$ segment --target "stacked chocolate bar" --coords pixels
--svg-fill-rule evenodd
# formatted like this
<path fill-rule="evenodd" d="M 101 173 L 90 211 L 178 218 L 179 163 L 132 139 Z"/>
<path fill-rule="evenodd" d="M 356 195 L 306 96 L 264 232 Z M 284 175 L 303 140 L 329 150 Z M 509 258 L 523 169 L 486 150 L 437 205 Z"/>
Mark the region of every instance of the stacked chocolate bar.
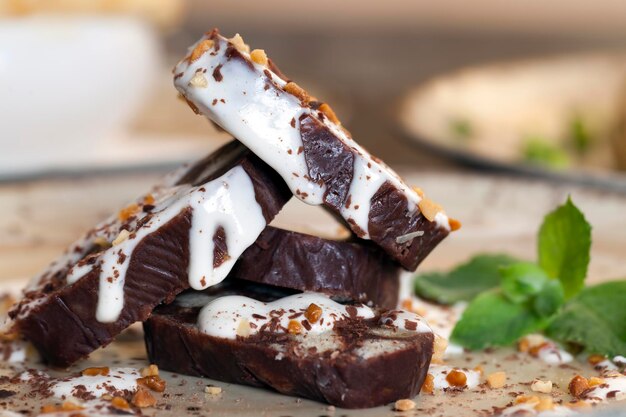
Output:
<path fill-rule="evenodd" d="M 239 36 L 227 40 L 215 30 L 204 36 L 174 70 L 175 85 L 194 111 L 205 115 L 237 139 L 202 160 L 177 170 L 143 196 L 88 232 L 25 289 L 23 299 L 11 310 L 11 328 L 33 343 L 46 360 L 55 366 L 68 366 L 108 343 L 132 323 L 143 320 L 149 358 L 163 369 L 236 383 L 267 387 L 286 394 L 310 398 L 349 408 L 370 407 L 417 395 L 423 382 L 434 350 L 434 335 L 423 319 L 411 312 L 397 310 L 400 267 L 413 270 L 457 224 L 419 190 L 408 187 L 390 168 L 359 146 L 345 130 L 329 106 L 313 98 L 293 82 L 287 79 L 261 50 L 250 51 Z M 307 203 L 324 207 L 352 230 L 353 236 L 346 240 L 331 240 L 268 226 L 292 195 Z"/>

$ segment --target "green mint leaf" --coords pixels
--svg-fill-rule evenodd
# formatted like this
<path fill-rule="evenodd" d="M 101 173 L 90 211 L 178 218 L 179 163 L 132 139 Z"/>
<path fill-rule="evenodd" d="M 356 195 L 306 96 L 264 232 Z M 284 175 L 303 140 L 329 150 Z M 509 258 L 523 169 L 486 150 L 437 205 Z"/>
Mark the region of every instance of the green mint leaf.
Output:
<path fill-rule="evenodd" d="M 564 289 L 566 299 L 573 297 L 583 288 L 590 256 L 591 238 L 591 227 L 580 210 L 574 205 L 569 197 L 565 204 L 559 207 L 545 217 L 539 232 L 538 243 L 539 265 L 545 270 L 549 277 L 559 279 Z"/>
<path fill-rule="evenodd" d="M 545 327 L 546 321 L 538 316 L 525 304 L 513 303 L 497 290 L 493 290 L 481 294 L 472 301 L 464 312 L 460 320 L 456 325 L 451 336 L 452 341 L 470 349 L 481 349 L 493 346 L 503 346 L 512 344 L 525 334 L 540 330 Z"/>
<path fill-rule="evenodd" d="M 607 356 L 622 355 L 626 352 L 626 281 L 615 281 L 586 288 L 577 296 L 569 301 L 565 306 L 555 317 L 546 331 L 547 336 L 564 343 L 581 347 L 588 353 L 602 354 Z"/>
<path fill-rule="evenodd" d="M 533 309 L 540 317 L 548 318 L 554 315 L 561 308 L 565 301 L 564 291 L 560 282 L 556 280 L 547 280 L 544 284 L 540 292 L 536 296 L 533 301 Z"/>
<path fill-rule="evenodd" d="M 530 136 L 523 139 L 523 161 L 529 164 L 557 170 L 562 170 L 566 168 L 571 164 L 567 153 L 558 146 L 553 144 L 549 139 L 536 136 Z"/>
<path fill-rule="evenodd" d="M 549 279 L 544 270 L 534 263 L 526 262 L 520 262 L 504 267 L 502 267 L 500 271 L 502 277 L 502 281 L 501 285 L 503 294 L 511 301 L 517 303 L 525 302 L 540 292 Z"/>
<path fill-rule="evenodd" d="M 415 277 L 414 284 L 415 291 L 420 297 L 434 301 L 441 304 L 453 304 L 459 301 L 469 301 L 482 292 L 499 286 L 501 279 L 499 271 L 500 267 L 509 265 L 518 261 L 508 255 L 498 254 L 489 255 L 484 254 L 475 256 L 467 262 L 457 267 L 448 273 L 431 273 L 421 274 Z"/>

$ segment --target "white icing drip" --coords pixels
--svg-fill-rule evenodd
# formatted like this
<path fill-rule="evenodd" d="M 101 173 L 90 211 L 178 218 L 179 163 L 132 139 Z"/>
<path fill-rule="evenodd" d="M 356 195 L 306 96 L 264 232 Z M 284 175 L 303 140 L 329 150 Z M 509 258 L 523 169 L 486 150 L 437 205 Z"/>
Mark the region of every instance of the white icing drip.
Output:
<path fill-rule="evenodd" d="M 571 362 L 574 358 L 571 354 L 564 350 L 559 348 L 556 344 L 550 342 L 544 347 L 538 350 L 538 358 L 548 364 L 557 365 Z"/>
<path fill-rule="evenodd" d="M 272 318 L 276 318 L 280 327 L 275 331 L 284 333 L 291 320 L 296 320 L 301 323 L 306 319 L 303 314 L 311 304 L 315 304 L 322 309 L 321 317 L 314 323 L 310 323 L 310 329 L 302 326 L 302 334 L 312 333 L 316 334 L 333 329 L 334 323 L 350 316 L 346 307 L 321 294 L 311 293 L 304 293 L 290 296 L 268 303 L 261 302 L 244 296 L 226 296 L 218 298 L 208 304 L 201 310 L 197 321 L 198 327 L 202 332 L 212 336 L 229 339 L 235 339 L 237 335 L 243 336 L 256 334 L 264 324 L 269 324 Z M 357 316 L 365 319 L 374 317 L 374 312 L 371 308 L 362 305 L 355 307 Z M 242 335 L 242 327 L 246 329 Z M 300 313 L 297 317 L 293 315 Z"/>
<path fill-rule="evenodd" d="M 429 373 L 433 375 L 434 379 L 433 383 L 435 390 L 454 389 L 467 389 L 471 390 L 476 388 L 480 383 L 480 379 L 481 375 L 479 371 L 457 368 L 445 365 L 438 365 L 430 364 Z M 453 369 L 464 373 L 467 379 L 465 387 L 452 387 L 446 379 L 447 376 Z"/>
<path fill-rule="evenodd" d="M 99 375 L 95 376 L 80 376 L 67 378 L 51 384 L 50 388 L 54 396 L 58 398 L 69 398 L 73 397 L 77 386 L 82 385 L 86 388 L 86 391 L 92 393 L 95 397 L 99 397 L 105 394 L 110 394 L 112 390 L 116 392 L 127 391 L 133 392 L 137 390 L 137 379 L 141 377 L 140 373 L 135 368 L 111 368 L 106 376 Z"/>
<path fill-rule="evenodd" d="M 617 375 L 605 376 L 602 377 L 603 383 L 592 388 L 584 393 L 583 398 L 593 401 L 620 400 L 626 400 L 626 375 L 616 374 Z M 607 395 L 611 393 L 610 397 Z"/>
<path fill-rule="evenodd" d="M 405 330 L 414 331 L 418 333 L 433 333 L 432 329 L 424 319 L 418 315 L 414 313 L 402 310 L 393 310 L 395 311 L 388 312 L 381 316 L 380 323 L 386 325 L 396 327 L 401 330 Z"/>
<path fill-rule="evenodd" d="M 100 322 L 113 322 L 119 317 L 124 305 L 124 287 L 125 277 L 133 252 L 142 239 L 156 231 L 187 207 L 191 207 L 193 211 L 189 250 L 189 283 L 195 289 L 203 289 L 220 282 L 224 279 L 242 252 L 253 243 L 266 225 L 261 208 L 256 200 L 253 184 L 244 169 L 238 166 L 211 182 L 198 187 L 182 186 L 171 189 L 157 201 L 150 220 L 131 234 L 129 238 L 105 251 L 99 258 L 100 275 L 98 301 L 95 318 Z M 213 265 L 213 235 L 220 226 L 224 228 L 229 258 L 214 269 Z M 72 284 L 93 269 L 95 265 L 84 266 L 78 265 L 71 269 L 67 277 L 68 284 Z"/>
<path fill-rule="evenodd" d="M 418 210 L 417 205 L 422 198 L 411 189 L 386 165 L 376 160 L 342 130 L 327 118 L 320 118 L 317 111 L 303 107 L 297 98 L 281 90 L 285 82 L 269 70 L 249 60 L 249 55 L 241 51 L 248 64 L 233 58 L 229 61 L 225 55 L 228 43 L 221 35 L 216 41 L 217 50 L 211 49 L 191 63 L 186 59 L 179 62 L 175 69 L 175 86 L 186 98 L 192 102 L 206 115 L 242 142 L 280 174 L 295 195 L 307 204 L 322 205 L 325 188 L 308 179 L 308 168 L 302 150 L 302 142 L 298 126 L 300 116 L 308 115 L 325 124 L 338 138 L 355 151 L 354 178 L 350 186 L 351 204 L 341 209 L 341 213 L 344 218 L 353 222 L 369 237 L 368 218 L 371 198 L 385 181 L 389 181 L 406 195 L 408 202 L 407 212 L 413 213 Z M 438 213 L 437 224 L 446 230 L 450 229 L 445 213 Z M 203 73 L 208 83 L 193 83 L 189 82 L 199 73 Z M 219 65 L 222 81 L 213 80 L 212 73 Z M 270 74 L 272 82 L 280 88 L 266 87 L 270 81 L 263 71 Z M 249 70 L 248 63 L 254 67 L 254 71 Z"/>

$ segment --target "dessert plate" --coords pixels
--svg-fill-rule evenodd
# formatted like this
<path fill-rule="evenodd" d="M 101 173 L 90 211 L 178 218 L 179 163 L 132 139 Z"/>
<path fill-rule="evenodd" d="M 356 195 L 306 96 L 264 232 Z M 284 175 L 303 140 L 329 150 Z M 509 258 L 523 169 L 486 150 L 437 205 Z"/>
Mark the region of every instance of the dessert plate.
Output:
<path fill-rule="evenodd" d="M 440 174 L 400 170 L 409 183 L 420 185 L 453 216 L 463 221 L 463 228 L 446 239 L 424 262 L 420 270 L 446 269 L 479 252 L 506 252 L 528 259 L 534 259 L 535 234 L 544 214 L 571 196 L 593 226 L 593 242 L 589 282 L 626 278 L 626 197 L 615 193 L 595 191 L 572 186 L 553 186 L 533 181 L 472 175 Z M 450 359 L 450 365 L 471 368 L 481 364 L 487 374 L 499 370 L 507 371 L 509 384 L 503 389 L 481 389 L 459 392 L 437 392 L 433 395 L 421 395 L 416 398 L 417 409 L 401 414 L 392 410 L 392 405 L 366 410 L 342 410 L 312 401 L 283 396 L 269 391 L 161 372 L 167 383 L 166 395 L 157 395 L 157 407 L 144 409 L 144 414 L 152 416 L 330 416 L 395 416 L 400 415 L 487 416 L 493 413 L 493 407 L 503 407 L 519 393 L 530 393 L 529 382 L 538 377 L 552 380 L 557 386 L 555 397 L 568 401 L 567 384 L 576 373 L 587 374 L 593 371 L 585 364 L 572 363 L 565 366 L 552 366 L 509 349 L 492 351 L 465 353 Z M 64 180 L 40 181 L 17 185 L 7 184 L 0 186 L 0 292 L 18 291 L 28 277 L 38 272 L 81 232 L 149 187 L 156 180 L 156 174 L 139 174 Z M 99 350 L 87 360 L 70 369 L 75 372 L 91 366 L 130 367 L 141 368 L 147 364 L 140 326 L 133 326 L 108 348 Z M 273 224 L 328 236 L 345 234 L 330 215 L 293 199 Z M 0 389 L 18 391 L 14 395 L 0 400 L 0 416 L 11 415 L 1 409 L 38 411 L 42 403 L 50 403 L 53 399 L 24 395 L 33 388 L 28 384 L 5 384 L 0 378 Z M 49 369 L 29 358 L 25 363 L 0 363 L 0 376 L 17 374 L 28 368 L 39 369 L 52 376 L 65 376 L 67 371 Z M 597 413 L 626 414 L 623 401 L 597 408 Z M 204 393 L 207 385 L 221 387 L 220 394 Z"/>
<path fill-rule="evenodd" d="M 593 52 L 489 64 L 439 76 L 413 89 L 403 101 L 399 119 L 403 130 L 410 141 L 453 159 L 470 165 L 583 184 L 589 184 L 626 192 L 626 174 L 617 170 L 622 163 L 623 134 L 619 135 L 618 125 L 623 122 L 626 105 L 626 52 Z"/>

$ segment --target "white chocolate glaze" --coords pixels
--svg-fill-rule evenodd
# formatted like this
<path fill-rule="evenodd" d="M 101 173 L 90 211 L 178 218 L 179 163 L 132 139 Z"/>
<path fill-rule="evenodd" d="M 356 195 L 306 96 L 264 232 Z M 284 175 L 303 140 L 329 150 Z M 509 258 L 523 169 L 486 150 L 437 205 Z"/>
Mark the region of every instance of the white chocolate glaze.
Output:
<path fill-rule="evenodd" d="M 445 365 L 439 365 L 431 364 L 428 371 L 434 378 L 433 382 L 435 390 L 447 390 L 451 389 L 462 390 L 471 390 L 477 388 L 480 383 L 480 379 L 481 375 L 479 371 L 457 368 Z M 446 378 L 453 369 L 464 373 L 466 377 L 466 385 L 463 387 L 452 387 Z"/>
<path fill-rule="evenodd" d="M 369 307 L 363 305 L 347 306 L 340 304 L 321 294 L 313 293 L 303 293 L 282 298 L 272 302 L 266 303 L 242 296 L 228 296 L 220 297 L 210 302 L 201 310 L 197 320 L 198 328 L 204 333 L 212 336 L 230 339 L 234 339 L 238 336 L 247 336 L 256 334 L 263 329 L 278 333 L 286 333 L 290 322 L 294 320 L 301 324 L 300 334 L 317 334 L 332 330 L 336 322 L 352 317 L 370 319 L 375 317 L 375 312 Z M 414 314 L 401 311 L 393 311 L 380 317 L 380 325 L 397 327 L 403 331 L 432 332 L 422 318 Z M 306 319 L 305 313 L 312 303 L 322 309 L 318 320 L 313 323 Z"/>
<path fill-rule="evenodd" d="M 111 217 L 73 244 L 62 258 L 51 266 L 32 282 L 28 290 L 33 290 L 46 283 L 49 277 L 68 268 L 67 285 L 71 285 L 92 271 L 99 268 L 99 289 L 96 310 L 96 319 L 101 322 L 113 322 L 117 320 L 124 306 L 124 286 L 127 270 L 137 245 L 146 237 L 155 232 L 187 208 L 192 209 L 191 228 L 189 235 L 189 282 L 191 287 L 199 290 L 221 282 L 226 276 L 242 252 L 254 242 L 266 225 L 261 207 L 256 200 L 253 183 L 243 168 L 238 165 L 218 178 L 205 184 L 197 186 L 183 185 L 173 186 L 187 170 L 182 168 L 168 176 L 165 182 L 153 190 L 154 206 L 144 224 L 145 212 L 138 216 L 126 226 L 132 233 L 121 230 L 122 224 L 117 215 Z M 214 267 L 213 260 L 214 247 L 213 236 L 220 227 L 224 229 L 228 256 L 222 263 Z M 98 255 L 97 263 L 79 262 L 97 239 L 117 243 Z M 19 314 L 23 316 L 46 298 L 34 298 Z M 128 236 L 124 239 L 116 239 L 121 232 Z"/>
<path fill-rule="evenodd" d="M 200 290 L 221 282 L 226 276 L 242 252 L 254 242 L 266 225 L 260 205 L 256 201 L 253 184 L 244 169 L 238 166 L 232 169 L 222 176 L 204 185 L 194 187 L 184 186 L 176 188 L 173 193 L 157 203 L 148 222 L 139 227 L 125 240 L 107 250 L 101 257 L 98 265 L 77 265 L 70 270 L 67 278 L 68 284 L 72 284 L 96 267 L 100 268 L 99 298 L 96 313 L 97 320 L 101 322 L 113 322 L 119 317 L 124 305 L 124 285 L 126 273 L 134 251 L 143 238 L 158 230 L 187 207 L 192 208 L 192 223 L 189 235 L 189 283 L 192 288 Z M 213 266 L 214 235 L 220 226 L 224 229 L 229 257 L 217 267 Z"/>
<path fill-rule="evenodd" d="M 408 201 L 407 213 L 416 213 L 421 197 L 401 180 L 393 170 L 372 156 L 343 131 L 340 127 L 317 111 L 302 105 L 299 99 L 283 90 L 286 82 L 264 66 L 252 62 L 246 52 L 240 51 L 245 60 L 229 59 L 226 53 L 229 43 L 225 38 L 218 36 L 213 47 L 207 50 L 192 62 L 187 58 L 179 62 L 175 69 L 174 83 L 177 89 L 204 114 L 238 139 L 280 174 L 295 195 L 304 202 L 315 205 L 322 204 L 325 188 L 314 179 L 309 178 L 309 172 L 304 155 L 299 123 L 301 116 L 307 115 L 324 124 L 347 146 L 355 151 L 354 173 L 349 193 L 349 204 L 341 207 L 341 215 L 358 226 L 365 234 L 362 238 L 369 238 L 369 218 L 370 200 L 383 183 L 388 181 L 404 193 Z M 441 212 L 435 220 L 440 227 L 450 230 L 447 216 Z M 199 44 L 207 39 L 208 34 L 191 47 L 190 52 Z M 221 76 L 214 77 L 214 71 L 218 71 Z"/>
<path fill-rule="evenodd" d="M 106 376 L 101 375 L 93 376 L 78 376 L 65 378 L 54 382 L 50 385 L 50 389 L 54 396 L 58 398 L 67 398 L 78 397 L 76 394 L 81 391 L 85 391 L 91 393 L 96 397 L 100 397 L 105 394 L 115 395 L 127 391 L 132 393 L 137 390 L 137 379 L 141 377 L 139 371 L 134 368 L 111 368 Z M 82 387 L 79 391 L 77 387 Z"/>

